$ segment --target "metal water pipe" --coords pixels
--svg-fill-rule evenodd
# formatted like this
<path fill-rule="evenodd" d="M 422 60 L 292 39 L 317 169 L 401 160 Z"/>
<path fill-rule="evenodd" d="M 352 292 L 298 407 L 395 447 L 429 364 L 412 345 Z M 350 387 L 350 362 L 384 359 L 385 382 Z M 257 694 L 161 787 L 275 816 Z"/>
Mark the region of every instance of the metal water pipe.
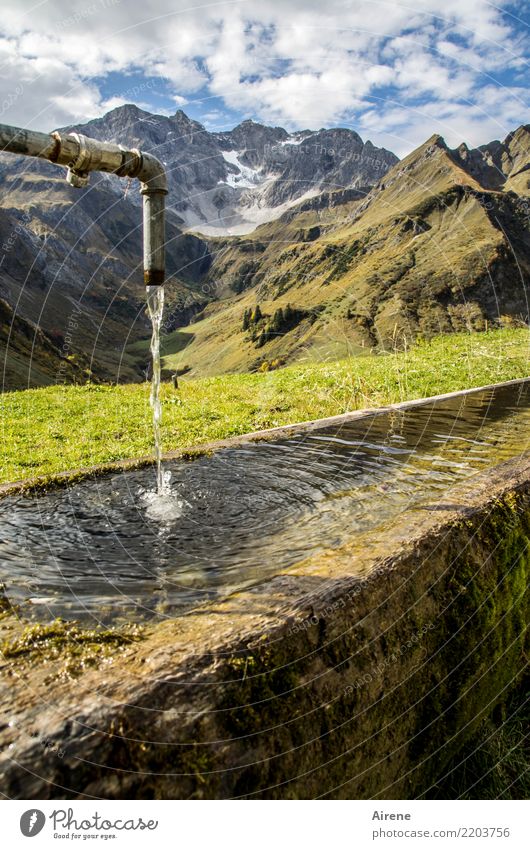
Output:
<path fill-rule="evenodd" d="M 113 143 L 102 142 L 76 133 L 62 134 L 58 132 L 47 134 L 0 124 L 0 150 L 15 154 L 35 157 L 67 167 L 66 179 L 73 187 L 82 188 L 88 185 L 90 171 L 97 171 L 115 174 L 123 178 L 135 178 L 140 181 L 143 200 L 143 232 L 144 282 L 146 286 L 163 285 L 165 277 L 165 196 L 168 190 L 164 166 L 156 157 L 135 149 L 128 149 Z"/>

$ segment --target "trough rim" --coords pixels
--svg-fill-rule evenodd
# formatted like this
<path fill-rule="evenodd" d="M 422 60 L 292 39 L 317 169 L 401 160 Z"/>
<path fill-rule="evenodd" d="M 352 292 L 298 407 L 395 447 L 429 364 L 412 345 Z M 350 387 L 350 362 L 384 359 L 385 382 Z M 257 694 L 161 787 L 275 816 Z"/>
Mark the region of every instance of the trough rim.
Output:
<path fill-rule="evenodd" d="M 389 404 L 381 407 L 369 407 L 319 419 L 309 420 L 250 432 L 162 453 L 162 462 L 176 459 L 191 460 L 228 448 L 252 442 L 267 441 L 277 438 L 288 437 L 370 416 L 417 407 L 436 401 L 441 401 L 508 386 L 530 382 L 530 376 L 461 390 Z M 154 455 L 144 455 L 139 457 L 107 462 L 45 475 L 42 475 L 0 484 L 0 498 L 18 494 L 29 494 L 63 487 L 71 483 L 81 482 L 95 476 L 102 477 L 116 472 L 134 470 L 154 465 L 156 461 Z"/>

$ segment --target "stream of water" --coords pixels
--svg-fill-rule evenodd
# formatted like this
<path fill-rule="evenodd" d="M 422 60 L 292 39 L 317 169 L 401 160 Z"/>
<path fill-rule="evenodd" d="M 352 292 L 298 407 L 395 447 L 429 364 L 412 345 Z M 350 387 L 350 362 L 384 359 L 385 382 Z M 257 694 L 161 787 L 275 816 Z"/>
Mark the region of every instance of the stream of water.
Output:
<path fill-rule="evenodd" d="M 148 312 L 152 325 L 152 332 L 150 346 L 152 361 L 152 372 L 150 400 L 153 416 L 154 452 L 156 464 L 157 482 L 157 492 L 160 497 L 164 491 L 164 477 L 162 463 L 162 448 L 161 429 L 162 407 L 160 397 L 161 373 L 160 342 L 160 331 L 163 317 L 164 299 L 164 286 L 148 286 L 146 290 Z"/>
<path fill-rule="evenodd" d="M 250 442 L 190 461 L 166 461 L 164 482 L 171 509 L 155 511 L 155 519 L 142 499 L 152 488 L 152 468 L 123 472 L 77 483 L 44 495 L 17 495 L 0 500 L 0 560 L 6 595 L 30 617 L 46 621 L 58 615 L 93 622 L 158 618 L 181 614 L 232 592 L 263 581 L 314 554 L 354 541 L 370 552 L 381 532 L 397 525 L 406 511 L 445 508 L 451 486 L 529 450 L 530 416 L 530 384 L 529 380 L 449 399 L 423 403 L 403 410 L 377 413 L 326 428 L 298 434 L 272 442 Z"/>
<path fill-rule="evenodd" d="M 145 506 L 146 514 L 154 520 L 171 520 L 177 518 L 181 515 L 182 503 L 176 492 L 171 489 L 171 470 L 164 470 L 162 462 L 162 433 L 161 429 L 162 411 L 162 405 L 160 396 L 161 378 L 160 333 L 163 318 L 164 300 L 164 286 L 152 286 L 146 288 L 147 302 L 147 309 L 152 325 L 152 332 L 150 346 L 152 362 L 152 374 L 150 396 L 150 405 L 152 410 L 154 445 L 154 453 L 156 473 L 156 489 L 148 488 L 140 493 L 142 502 Z"/>

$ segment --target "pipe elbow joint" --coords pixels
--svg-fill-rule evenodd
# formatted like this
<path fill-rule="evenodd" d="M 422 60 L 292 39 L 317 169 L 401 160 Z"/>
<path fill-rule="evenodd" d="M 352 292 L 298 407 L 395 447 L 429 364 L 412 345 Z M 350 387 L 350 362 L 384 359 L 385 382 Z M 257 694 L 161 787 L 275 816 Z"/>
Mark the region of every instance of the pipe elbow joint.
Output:
<path fill-rule="evenodd" d="M 145 153 L 141 153 L 141 163 L 138 173 L 135 175 L 141 184 L 141 194 L 167 194 L 168 192 L 166 172 L 164 166 L 160 160 L 150 154 Z"/>

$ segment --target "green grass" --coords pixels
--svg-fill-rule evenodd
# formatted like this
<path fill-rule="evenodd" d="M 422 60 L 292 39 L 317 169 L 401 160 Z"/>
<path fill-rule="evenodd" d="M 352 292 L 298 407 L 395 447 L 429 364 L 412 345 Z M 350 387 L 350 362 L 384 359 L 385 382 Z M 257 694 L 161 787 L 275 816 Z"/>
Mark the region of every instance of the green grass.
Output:
<path fill-rule="evenodd" d="M 447 335 L 419 343 L 406 352 L 357 357 L 335 362 L 294 366 L 266 373 L 229 375 L 193 380 L 182 379 L 179 392 L 168 385 L 162 386 L 164 450 L 174 450 L 249 431 L 342 413 L 349 410 L 382 405 L 527 376 L 530 336 L 526 329 L 503 329 L 480 334 Z M 148 384 L 129 384 L 120 386 L 60 386 L 6 393 L 0 397 L 3 443 L 0 482 L 4 482 L 148 454 L 152 447 L 151 416 L 148 401 Z"/>

